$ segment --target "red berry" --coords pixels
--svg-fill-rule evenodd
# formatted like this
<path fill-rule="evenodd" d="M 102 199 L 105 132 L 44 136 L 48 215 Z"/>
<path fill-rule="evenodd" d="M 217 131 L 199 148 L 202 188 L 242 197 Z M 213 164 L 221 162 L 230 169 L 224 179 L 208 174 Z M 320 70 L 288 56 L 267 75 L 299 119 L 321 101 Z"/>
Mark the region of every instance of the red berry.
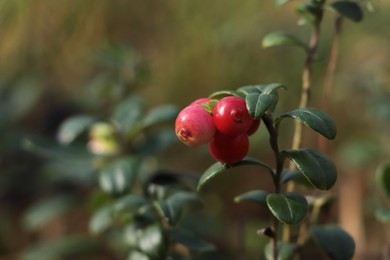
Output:
<path fill-rule="evenodd" d="M 181 141 L 187 145 L 192 147 L 207 143 L 212 139 L 216 130 L 212 116 L 198 104 L 194 104 L 186 107 L 179 113 L 176 119 L 175 126 L 175 131 L 177 136 Z"/>
<path fill-rule="evenodd" d="M 255 121 L 254 119 L 250 127 L 247 132 L 247 135 L 250 136 L 254 134 L 258 129 L 260 125 L 260 121 L 261 123 L 260 119 L 256 119 Z"/>
<path fill-rule="evenodd" d="M 234 96 L 228 96 L 218 101 L 214 108 L 213 113 L 214 120 L 216 127 L 219 131 L 228 135 L 237 135 L 242 134 L 247 132 L 253 122 L 253 118 L 250 116 L 246 107 L 246 103 L 244 99 Z"/>
<path fill-rule="evenodd" d="M 191 103 L 190 105 L 196 104 L 200 104 L 199 105 L 203 103 L 205 103 L 211 100 L 211 98 L 200 98 L 196 100 Z"/>
<path fill-rule="evenodd" d="M 228 165 L 234 164 L 238 162 L 244 158 L 247 154 L 249 149 L 249 140 L 247 134 L 242 134 L 235 136 L 228 135 L 221 133 L 217 131 L 214 136 L 214 137 L 209 144 L 209 148 L 211 153 L 214 158 L 224 164 L 230 164 Z"/>

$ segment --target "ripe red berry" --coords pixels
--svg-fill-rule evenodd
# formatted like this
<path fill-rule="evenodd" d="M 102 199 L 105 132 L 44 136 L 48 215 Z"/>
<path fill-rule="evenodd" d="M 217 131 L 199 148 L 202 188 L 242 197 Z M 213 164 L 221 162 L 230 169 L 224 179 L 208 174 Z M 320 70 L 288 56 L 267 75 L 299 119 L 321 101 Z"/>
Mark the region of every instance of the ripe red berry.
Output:
<path fill-rule="evenodd" d="M 224 164 L 230 164 L 228 165 L 234 164 L 238 162 L 244 158 L 247 154 L 249 149 L 249 139 L 247 134 L 242 134 L 235 136 L 227 135 L 217 131 L 214 136 L 214 137 L 209 144 L 209 148 L 211 153 L 214 158 Z"/>
<path fill-rule="evenodd" d="M 194 104 L 186 107 L 179 113 L 176 119 L 175 126 L 175 131 L 177 136 L 181 141 L 187 145 L 192 147 L 207 143 L 212 139 L 216 130 L 212 116 L 198 104 Z"/>
<path fill-rule="evenodd" d="M 247 132 L 247 135 L 250 136 L 254 134 L 258 129 L 260 125 L 260 121 L 261 123 L 260 119 L 256 119 L 255 121 L 254 119 L 250 127 Z"/>
<path fill-rule="evenodd" d="M 214 108 L 213 113 L 214 121 L 217 129 L 221 132 L 228 135 L 237 135 L 242 134 L 247 132 L 253 122 L 253 118 L 250 116 L 246 107 L 246 103 L 244 99 L 234 96 L 228 96 L 218 101 Z"/>

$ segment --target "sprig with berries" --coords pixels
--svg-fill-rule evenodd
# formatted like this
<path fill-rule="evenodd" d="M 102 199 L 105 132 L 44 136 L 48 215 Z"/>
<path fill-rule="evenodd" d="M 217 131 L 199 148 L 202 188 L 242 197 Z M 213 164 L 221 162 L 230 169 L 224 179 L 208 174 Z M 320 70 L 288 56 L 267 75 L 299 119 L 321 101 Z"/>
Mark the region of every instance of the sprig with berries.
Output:
<path fill-rule="evenodd" d="M 279 225 L 295 225 L 301 223 L 309 212 L 310 204 L 305 196 L 297 192 L 285 192 L 284 185 L 291 181 L 304 179 L 310 185 L 319 190 L 328 190 L 335 184 L 337 177 L 336 167 L 330 157 L 319 151 L 309 148 L 281 150 L 279 144 L 279 131 L 282 121 L 287 118 L 294 119 L 328 139 L 334 139 L 336 135 L 336 126 L 330 116 L 316 108 L 299 108 L 274 117 L 274 112 L 278 102 L 278 89 L 285 88 L 282 84 L 276 83 L 241 87 L 236 90 L 226 90 L 213 93 L 209 97 L 196 100 L 180 112 L 176 120 L 175 130 L 178 137 L 185 144 L 192 147 L 208 144 L 211 155 L 218 161 L 212 165 L 204 172 L 199 181 L 198 186 L 198 192 L 207 184 L 211 185 L 214 177 L 228 173 L 231 168 L 240 167 L 246 165 L 257 165 L 270 174 L 273 180 L 274 187 L 273 191 L 266 191 L 261 189 L 248 191 L 236 197 L 235 201 L 252 201 L 268 208 L 275 220 L 271 226 L 262 228 L 259 232 L 270 238 L 270 243 L 264 250 L 269 259 L 277 259 L 278 252 L 292 256 L 298 247 L 297 243 L 289 242 L 282 242 L 279 238 Z M 271 164 L 258 159 L 247 156 L 250 142 L 248 136 L 256 132 L 262 121 L 269 135 L 270 147 L 274 156 L 274 162 Z M 342 230 L 336 227 L 337 231 L 345 241 L 353 243 L 348 235 Z M 296 169 L 284 168 L 286 158 L 296 165 Z"/>

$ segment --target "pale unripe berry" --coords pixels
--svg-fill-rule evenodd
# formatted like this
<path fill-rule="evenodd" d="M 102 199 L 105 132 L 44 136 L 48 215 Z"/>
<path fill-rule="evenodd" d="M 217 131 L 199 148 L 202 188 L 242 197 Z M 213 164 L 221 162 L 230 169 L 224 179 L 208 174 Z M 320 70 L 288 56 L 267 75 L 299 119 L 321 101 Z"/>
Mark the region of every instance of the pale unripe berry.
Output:
<path fill-rule="evenodd" d="M 176 119 L 175 126 L 175 131 L 178 138 L 185 144 L 192 147 L 197 146 L 208 143 L 213 137 L 216 130 L 214 123 L 213 117 L 201 106 L 197 104 L 193 104 L 183 109 L 178 115 Z"/>

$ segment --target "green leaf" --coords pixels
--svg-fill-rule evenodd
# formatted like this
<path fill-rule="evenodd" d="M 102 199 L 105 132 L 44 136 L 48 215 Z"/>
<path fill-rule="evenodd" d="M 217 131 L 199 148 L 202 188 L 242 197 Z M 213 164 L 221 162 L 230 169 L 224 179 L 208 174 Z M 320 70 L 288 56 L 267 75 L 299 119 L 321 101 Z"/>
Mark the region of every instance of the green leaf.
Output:
<path fill-rule="evenodd" d="M 181 217 L 182 213 L 182 207 L 183 203 L 190 201 L 198 201 L 198 198 L 196 194 L 191 192 L 186 192 L 182 191 L 184 192 L 178 192 L 172 195 L 168 198 L 165 200 L 156 202 L 155 204 L 156 208 L 160 214 L 160 215 L 164 217 L 167 222 L 171 225 L 176 225 L 179 221 Z"/>
<path fill-rule="evenodd" d="M 297 167 L 312 185 L 321 190 L 327 190 L 331 188 L 335 183 L 337 178 L 337 171 L 335 166 L 332 160 L 326 155 L 317 151 L 310 149 L 303 149 L 299 150 L 294 150 L 282 151 L 282 153 L 290 159 Z"/>
<path fill-rule="evenodd" d="M 129 194 L 115 201 L 113 205 L 112 206 L 113 211 L 116 213 L 132 211 L 137 209 L 142 206 L 147 204 L 148 200 L 144 197 L 137 195 L 133 194 Z"/>
<path fill-rule="evenodd" d="M 199 252 L 203 252 L 212 251 L 216 249 L 214 245 L 208 242 L 193 235 L 193 233 L 183 229 L 177 229 L 179 228 L 172 230 L 172 234 L 175 240 L 176 241 L 184 245 L 192 251 Z"/>
<path fill-rule="evenodd" d="M 39 202 L 35 204 L 28 210 L 23 219 L 25 227 L 31 230 L 36 230 L 42 227 L 55 218 L 71 210 L 75 206 L 76 202 L 74 198 L 69 196 L 56 196 L 58 197 L 49 198 Z"/>
<path fill-rule="evenodd" d="M 99 176 L 99 183 L 103 191 L 112 194 L 116 195 L 124 193 L 132 184 L 134 178 L 136 174 L 138 166 L 138 160 L 133 157 L 128 157 L 124 158 L 118 159 L 108 165 L 100 171 Z"/>
<path fill-rule="evenodd" d="M 154 224 L 142 230 L 142 235 L 141 233 L 138 239 L 138 247 L 141 251 L 145 253 L 153 259 L 161 259 L 162 252 L 164 249 L 164 240 L 161 228 L 158 224 Z"/>
<path fill-rule="evenodd" d="M 287 88 L 283 85 L 279 83 L 272 83 L 268 84 L 262 87 L 262 93 L 265 94 L 271 94 L 276 90 L 281 88 L 285 89 Z"/>
<path fill-rule="evenodd" d="M 343 17 L 347 18 L 355 22 L 360 22 L 363 18 L 363 12 L 361 8 L 357 3 L 350 1 L 338 1 L 330 4 L 331 9 L 332 8 Z"/>
<path fill-rule="evenodd" d="M 273 173 L 273 169 L 268 165 L 267 164 L 260 161 L 252 158 L 247 157 L 242 160 L 234 165 L 230 166 L 224 165 L 219 162 L 217 162 L 210 166 L 203 174 L 200 179 L 198 183 L 197 190 L 200 191 L 203 186 L 216 176 L 226 172 L 227 169 L 234 167 L 249 165 L 255 165 L 260 166 L 266 168 L 272 175 Z"/>
<path fill-rule="evenodd" d="M 331 259 L 338 260 L 352 259 L 355 249 L 355 244 L 353 238 L 347 233 L 342 229 L 336 225 L 326 225 L 322 226 L 315 226 L 311 227 L 310 232 L 313 237 L 316 241 L 318 243 Z"/>
<path fill-rule="evenodd" d="M 131 251 L 128 256 L 127 259 L 128 260 L 151 260 L 151 258 L 147 255 L 141 252 L 137 251 Z"/>
<path fill-rule="evenodd" d="M 99 210 L 94 213 L 90 220 L 89 226 L 89 230 L 94 234 L 98 234 L 104 231 L 113 223 L 113 219 L 112 208 L 111 206 L 106 206 L 99 209 Z"/>
<path fill-rule="evenodd" d="M 390 199 L 390 162 L 385 162 L 387 163 L 382 163 L 377 169 L 375 173 L 376 179 L 377 184 L 383 193 L 384 194 Z"/>
<path fill-rule="evenodd" d="M 313 188 L 313 186 L 305 177 L 300 171 L 293 169 L 285 169 L 282 173 L 281 181 L 282 183 L 286 183 L 290 181 L 294 181 L 294 182 L 304 186 L 308 188 Z"/>
<path fill-rule="evenodd" d="M 60 127 L 59 130 L 57 137 L 60 143 L 64 144 L 68 144 L 75 140 L 80 134 L 87 130 L 90 125 L 95 122 L 95 118 L 88 116 L 78 115 L 80 116 L 75 116 L 68 119 L 63 122 Z"/>
<path fill-rule="evenodd" d="M 308 127 L 319 133 L 328 139 L 334 139 L 336 135 L 336 127 L 331 117 L 325 113 L 315 108 L 301 108 L 285 113 L 275 119 L 275 124 L 278 126 L 282 119 L 290 117 L 295 119 L 301 122 Z"/>
<path fill-rule="evenodd" d="M 253 190 L 239 195 L 234 198 L 234 200 L 236 203 L 244 201 L 251 201 L 262 205 L 266 205 L 266 198 L 268 194 L 266 191 L 260 190 Z"/>
<path fill-rule="evenodd" d="M 280 221 L 287 224 L 297 224 L 301 222 L 305 217 L 307 213 L 308 209 L 308 204 L 304 196 L 298 193 L 290 192 L 291 193 L 275 194 L 269 194 L 266 199 L 268 207 L 273 215 Z"/>
<path fill-rule="evenodd" d="M 142 118 L 145 106 L 144 105 L 144 101 L 141 97 L 137 96 L 132 96 L 126 99 L 119 104 L 115 109 L 113 113 L 111 118 L 114 123 L 116 123 L 121 133 L 125 133 L 129 132 L 132 128 L 136 128 L 140 122 L 141 117 Z"/>
<path fill-rule="evenodd" d="M 263 90 L 264 85 L 251 85 L 247 86 L 244 86 L 237 89 L 237 93 L 240 97 L 244 98 L 248 95 L 254 93 L 260 94 L 264 91 Z"/>
<path fill-rule="evenodd" d="M 161 123 L 173 121 L 176 117 L 178 113 L 178 111 L 176 107 L 172 105 L 163 105 L 165 106 L 160 106 L 148 112 L 142 120 L 143 127 L 148 127 Z"/>
<path fill-rule="evenodd" d="M 253 118 L 258 119 L 262 117 L 266 112 L 266 111 L 274 106 L 277 101 L 277 95 L 273 94 L 261 94 L 253 93 L 246 96 L 246 100 L 247 108 L 249 113 Z"/>
<path fill-rule="evenodd" d="M 89 237 L 82 235 L 69 235 L 60 238 L 56 238 L 49 240 L 40 242 L 34 245 L 26 250 L 20 255 L 18 259 L 25 260 L 34 260 L 38 259 L 41 260 L 64 259 L 89 259 L 89 255 L 95 255 L 99 253 L 99 244 L 94 240 Z M 81 257 L 84 255 L 86 257 Z"/>
<path fill-rule="evenodd" d="M 277 6 L 281 6 L 286 3 L 292 0 L 275 0 L 275 5 Z"/>
<path fill-rule="evenodd" d="M 377 209 L 375 212 L 375 216 L 377 219 L 378 220 L 385 223 L 389 223 L 390 221 L 390 209 L 380 208 L 382 209 Z"/>
<path fill-rule="evenodd" d="M 220 99 L 224 97 L 231 96 L 237 96 L 237 95 L 236 91 L 230 90 L 223 90 L 215 92 L 210 95 L 209 94 L 209 98 L 216 99 Z"/>
<path fill-rule="evenodd" d="M 294 253 L 298 248 L 298 244 L 288 243 L 278 241 L 277 244 L 278 255 L 277 260 L 287 260 L 292 259 L 292 257 Z M 273 256 L 272 247 L 272 243 L 270 242 L 269 244 L 268 242 L 264 249 L 265 256 L 267 260 L 274 260 Z"/>
<path fill-rule="evenodd" d="M 287 46 L 285 45 L 291 46 L 295 46 L 300 47 L 306 50 L 307 46 L 302 42 L 293 36 L 287 34 L 283 32 L 273 32 L 268 34 L 263 38 L 262 45 L 263 48 L 267 48 L 275 46 Z"/>

